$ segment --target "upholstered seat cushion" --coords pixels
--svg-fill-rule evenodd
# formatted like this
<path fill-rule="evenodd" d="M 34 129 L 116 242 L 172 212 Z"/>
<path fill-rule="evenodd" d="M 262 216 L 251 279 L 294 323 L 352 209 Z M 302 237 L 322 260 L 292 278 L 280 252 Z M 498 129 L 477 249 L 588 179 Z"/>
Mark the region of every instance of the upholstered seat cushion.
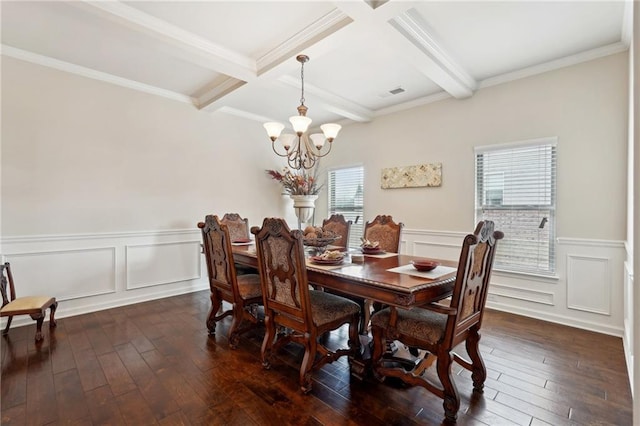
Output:
<path fill-rule="evenodd" d="M 444 335 L 447 319 L 447 315 L 442 314 L 424 309 L 417 308 L 408 310 L 399 308 L 397 310 L 398 315 L 397 318 L 396 329 L 402 334 L 427 341 L 433 344 L 440 342 Z M 371 316 L 371 322 L 372 326 L 377 326 L 384 329 L 388 328 L 390 313 L 390 308 L 386 308 L 376 313 Z"/>
<path fill-rule="evenodd" d="M 29 313 L 29 311 L 37 311 L 48 307 L 55 302 L 55 298 L 48 296 L 29 296 L 25 297 L 20 297 L 11 302 L 0 309 L 0 315 L 5 316 L 23 313 Z"/>
<path fill-rule="evenodd" d="M 360 309 L 358 304 L 348 299 L 332 294 L 320 291 L 311 290 L 309 293 L 312 311 L 312 316 L 314 324 L 318 327 L 336 320 L 340 318 L 344 318 L 359 313 Z"/>
<path fill-rule="evenodd" d="M 237 276 L 237 280 L 240 295 L 244 300 L 262 296 L 261 289 L 260 276 L 256 274 L 248 274 L 246 275 L 241 275 Z"/>

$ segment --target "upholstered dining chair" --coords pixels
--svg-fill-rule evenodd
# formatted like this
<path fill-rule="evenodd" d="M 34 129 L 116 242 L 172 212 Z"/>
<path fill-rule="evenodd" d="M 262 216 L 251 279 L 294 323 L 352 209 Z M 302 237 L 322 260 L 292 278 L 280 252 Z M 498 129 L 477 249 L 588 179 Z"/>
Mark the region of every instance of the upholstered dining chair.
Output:
<path fill-rule="evenodd" d="M 364 229 L 364 238 L 370 241 L 377 241 L 381 250 L 394 253 L 399 253 L 401 238 L 401 232 L 404 226 L 403 222 L 397 223 L 394 222 L 392 216 L 388 215 L 377 215 L 372 222 L 366 222 Z"/>
<path fill-rule="evenodd" d="M 444 400 L 443 406 L 447 421 L 455 421 L 460 404 L 460 397 L 451 370 L 453 360 L 472 372 L 473 390 L 482 393 L 486 376 L 486 369 L 479 349 L 480 331 L 497 241 L 503 238 L 503 232 L 494 231 L 494 223 L 490 221 L 479 222 L 473 234 L 467 235 L 463 240 L 453 292 L 449 306 L 435 303 L 411 310 L 389 307 L 373 314 L 371 318 L 371 326 L 374 344 L 372 362 L 375 374 L 381 379 L 385 377 L 397 377 L 407 384 L 422 386 Z M 408 371 L 385 360 L 384 355 L 386 339 L 400 341 L 406 345 L 426 350 L 424 357 L 413 369 Z M 437 357 L 436 370 L 440 385 L 423 375 L 425 366 L 432 361 L 433 356 Z M 457 354 L 452 352 L 453 348 L 464 341 L 470 361 Z"/>
<path fill-rule="evenodd" d="M 377 215 L 372 222 L 365 222 L 364 231 L 364 238 L 372 242 L 379 242 L 378 246 L 382 251 L 393 253 L 400 253 L 401 233 L 404 226 L 403 222 L 395 223 L 391 215 Z M 370 314 L 371 310 L 377 311 L 383 308 L 382 304 L 365 299 L 364 306 L 362 328 L 361 333 L 364 333 L 368 327 L 370 320 Z"/>
<path fill-rule="evenodd" d="M 243 242 L 250 239 L 250 230 L 248 220 L 248 218 L 243 218 L 237 213 L 225 213 L 220 223 L 227 225 L 232 243 L 237 242 Z M 237 274 L 241 275 L 246 274 L 256 274 L 258 273 L 256 269 L 245 265 L 236 264 L 235 265 Z"/>
<path fill-rule="evenodd" d="M 205 222 L 201 222 L 197 225 L 201 230 L 210 286 L 212 306 L 207 318 L 206 323 L 210 335 L 215 335 L 217 322 L 232 314 L 233 319 L 228 332 L 229 347 L 235 349 L 239 342 L 239 335 L 263 322 L 258 315 L 258 305 L 262 305 L 262 296 L 259 275 L 253 274 L 237 275 L 233 259 L 230 234 L 228 226 L 221 222 L 216 215 L 206 215 Z M 223 301 L 231 303 L 231 309 L 221 311 Z"/>
<path fill-rule="evenodd" d="M 336 240 L 332 245 L 344 247 L 347 251 L 349 247 L 349 243 L 350 229 L 352 224 L 352 220 L 346 221 L 343 215 L 339 214 L 332 214 L 329 218 L 323 220 L 322 228 L 329 231 L 333 232 L 336 236 L 340 236 L 340 239 Z"/>
<path fill-rule="evenodd" d="M 264 218 L 262 228 L 253 227 L 251 232 L 255 235 L 259 270 L 260 272 L 265 311 L 265 334 L 261 350 L 262 362 L 265 368 L 270 368 L 273 356 L 277 350 L 290 342 L 294 342 L 304 345 L 305 351 L 299 372 L 299 382 L 302 393 L 308 393 L 312 387 L 312 372 L 344 355 L 355 355 L 360 347 L 357 330 L 360 310 L 358 304 L 345 298 L 332 294 L 309 289 L 303 247 L 302 232 L 298 230 L 291 231 L 284 220 L 277 218 Z M 345 324 L 349 324 L 348 349 L 331 350 L 319 342 L 319 337 L 326 332 L 337 329 Z"/>
<path fill-rule="evenodd" d="M 220 221 L 221 223 L 226 225 L 229 231 L 231 242 L 241 241 L 246 240 L 250 238 L 250 230 L 247 218 L 243 218 L 237 213 L 225 213 L 223 217 Z"/>
<path fill-rule="evenodd" d="M 8 317 L 6 326 L 2 333 L 5 337 L 7 335 L 14 316 L 21 315 L 30 315 L 32 319 L 36 321 L 36 325 L 35 342 L 43 341 L 42 327 L 47 307 L 50 311 L 49 327 L 52 328 L 56 327 L 55 312 L 57 308 L 58 304 L 55 297 L 47 296 L 30 296 L 16 297 L 15 287 L 12 273 L 10 263 L 7 262 L 0 266 L 1 270 L 0 292 L 2 295 L 2 308 L 0 308 L 0 317 Z M 9 294 L 7 294 L 7 284 L 9 289 Z"/>

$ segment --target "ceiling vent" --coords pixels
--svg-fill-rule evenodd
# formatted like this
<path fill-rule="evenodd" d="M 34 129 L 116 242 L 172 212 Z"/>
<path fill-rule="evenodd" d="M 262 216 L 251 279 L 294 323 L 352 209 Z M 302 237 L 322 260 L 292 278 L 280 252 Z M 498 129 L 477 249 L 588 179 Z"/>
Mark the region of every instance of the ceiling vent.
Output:
<path fill-rule="evenodd" d="M 395 95 L 405 92 L 404 88 L 398 87 L 397 88 L 390 90 L 389 91 L 390 94 Z"/>

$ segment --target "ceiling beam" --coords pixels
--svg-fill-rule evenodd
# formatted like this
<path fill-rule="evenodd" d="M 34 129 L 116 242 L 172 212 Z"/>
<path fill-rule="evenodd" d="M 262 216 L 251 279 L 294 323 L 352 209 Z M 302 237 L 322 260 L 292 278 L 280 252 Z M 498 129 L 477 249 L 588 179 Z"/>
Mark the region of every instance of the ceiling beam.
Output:
<path fill-rule="evenodd" d="M 457 63 L 453 59 L 437 40 L 426 23 L 414 9 L 410 9 L 411 3 L 391 1 L 381 4 L 375 8 L 371 8 L 367 2 L 335 2 L 340 9 L 353 18 L 356 24 L 360 24 L 365 28 L 373 24 L 383 34 L 377 34 L 390 43 L 402 60 L 412 65 L 429 79 L 437 84 L 451 95 L 457 98 L 463 98 L 471 96 L 477 85 L 474 79 Z"/>

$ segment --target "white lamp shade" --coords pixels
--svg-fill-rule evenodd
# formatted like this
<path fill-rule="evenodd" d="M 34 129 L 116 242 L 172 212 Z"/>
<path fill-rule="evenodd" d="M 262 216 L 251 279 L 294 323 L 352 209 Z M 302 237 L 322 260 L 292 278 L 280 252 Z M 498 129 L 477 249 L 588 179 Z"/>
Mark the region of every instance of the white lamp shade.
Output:
<path fill-rule="evenodd" d="M 287 152 L 289 150 L 296 136 L 292 134 L 284 134 L 280 136 L 279 140 Z"/>
<path fill-rule="evenodd" d="M 324 135 L 319 133 L 315 133 L 310 135 L 310 138 L 313 144 L 317 149 L 321 149 L 325 143 L 325 139 Z"/>
<path fill-rule="evenodd" d="M 294 130 L 297 134 L 301 134 L 307 131 L 308 128 L 312 121 L 312 119 L 305 116 L 293 116 L 289 118 L 289 122 L 290 121 Z"/>
<path fill-rule="evenodd" d="M 320 126 L 322 131 L 323 131 L 325 137 L 330 141 L 331 141 L 336 138 L 341 128 L 341 125 L 333 123 L 328 123 Z"/>
<path fill-rule="evenodd" d="M 267 132 L 269 137 L 273 140 L 277 139 L 280 135 L 285 126 L 283 124 L 276 122 L 268 122 L 263 124 L 263 125 Z"/>

